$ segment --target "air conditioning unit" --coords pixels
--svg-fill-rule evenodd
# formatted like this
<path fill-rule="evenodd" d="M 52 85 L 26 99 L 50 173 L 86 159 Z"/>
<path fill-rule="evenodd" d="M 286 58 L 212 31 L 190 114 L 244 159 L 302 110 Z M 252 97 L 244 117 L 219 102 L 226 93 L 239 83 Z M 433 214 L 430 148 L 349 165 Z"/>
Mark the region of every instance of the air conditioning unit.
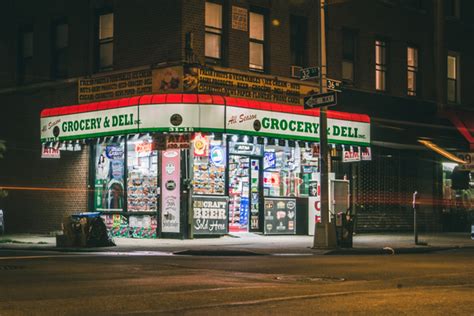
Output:
<path fill-rule="evenodd" d="M 291 77 L 296 78 L 300 78 L 300 74 L 301 74 L 302 67 L 298 66 L 291 66 Z"/>

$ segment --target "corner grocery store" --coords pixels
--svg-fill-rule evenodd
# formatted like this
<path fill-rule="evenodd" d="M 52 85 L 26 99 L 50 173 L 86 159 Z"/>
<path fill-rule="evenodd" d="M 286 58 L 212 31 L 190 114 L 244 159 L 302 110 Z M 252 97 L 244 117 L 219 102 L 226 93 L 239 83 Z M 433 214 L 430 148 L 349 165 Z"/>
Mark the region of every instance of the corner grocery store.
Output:
<path fill-rule="evenodd" d="M 257 232 L 267 234 L 308 234 L 316 218 L 315 201 L 318 197 L 319 110 L 304 110 L 301 106 L 297 106 L 202 94 L 158 94 L 48 109 L 41 112 L 41 140 L 45 147 L 59 151 L 70 148 L 79 150 L 83 146 L 91 146 L 89 210 L 100 212 L 112 235 L 139 238 L 180 238 L 198 235 L 222 235 L 231 232 Z M 370 119 L 367 115 L 328 111 L 328 142 L 351 162 L 370 158 Z"/>

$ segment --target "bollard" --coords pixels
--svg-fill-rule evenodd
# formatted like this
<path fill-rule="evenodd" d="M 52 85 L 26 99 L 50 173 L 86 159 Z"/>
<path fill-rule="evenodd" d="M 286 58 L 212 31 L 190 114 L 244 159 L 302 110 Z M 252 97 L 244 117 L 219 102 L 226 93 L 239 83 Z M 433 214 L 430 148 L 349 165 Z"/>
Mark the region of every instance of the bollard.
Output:
<path fill-rule="evenodd" d="M 416 197 L 418 193 L 417 191 L 414 191 L 413 196 L 413 202 L 414 220 L 414 238 L 415 244 L 418 244 L 418 239 L 417 224 L 417 220 L 416 203 Z"/>

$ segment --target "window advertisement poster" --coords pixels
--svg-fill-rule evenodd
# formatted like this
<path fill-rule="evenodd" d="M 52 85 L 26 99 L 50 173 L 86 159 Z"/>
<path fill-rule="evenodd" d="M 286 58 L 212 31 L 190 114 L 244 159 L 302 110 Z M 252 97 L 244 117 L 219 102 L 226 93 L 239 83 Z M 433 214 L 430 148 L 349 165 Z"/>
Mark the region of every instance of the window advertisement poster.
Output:
<path fill-rule="evenodd" d="M 296 199 L 280 198 L 265 198 L 264 203 L 264 224 L 265 234 L 296 234 Z"/>
<path fill-rule="evenodd" d="M 364 161 L 371 161 L 372 159 L 372 154 L 371 149 L 370 147 L 366 147 L 361 150 L 361 160 Z"/>
<path fill-rule="evenodd" d="M 360 148 L 361 147 L 357 147 L 353 148 L 351 145 L 349 150 L 348 151 L 345 147 L 343 150 L 343 162 L 356 162 L 361 161 Z"/>
<path fill-rule="evenodd" d="M 232 29 L 234 29 L 247 32 L 248 28 L 248 10 L 245 8 L 236 6 L 232 6 Z"/>
<path fill-rule="evenodd" d="M 60 157 L 60 152 L 59 148 L 55 147 L 47 146 L 46 144 L 42 144 L 42 147 L 41 158 L 48 158 L 59 159 Z"/>
<path fill-rule="evenodd" d="M 228 198 L 220 196 L 193 196 L 193 233 L 196 235 L 222 235 L 227 233 Z"/>
<path fill-rule="evenodd" d="M 161 182 L 162 194 L 161 213 L 162 231 L 164 233 L 180 233 L 180 157 L 181 159 L 180 150 L 170 149 L 162 152 L 162 168 L 161 172 L 162 178 Z"/>
<path fill-rule="evenodd" d="M 103 143 L 97 145 L 96 158 L 95 191 L 95 209 L 98 211 L 123 211 L 124 205 L 124 144 L 123 143 Z"/>

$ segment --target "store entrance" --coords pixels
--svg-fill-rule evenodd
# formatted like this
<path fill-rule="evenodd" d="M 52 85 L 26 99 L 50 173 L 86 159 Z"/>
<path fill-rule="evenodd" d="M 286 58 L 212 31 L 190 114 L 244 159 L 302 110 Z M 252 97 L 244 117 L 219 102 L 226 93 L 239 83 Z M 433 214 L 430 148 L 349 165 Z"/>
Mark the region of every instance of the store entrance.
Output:
<path fill-rule="evenodd" d="M 256 157 L 245 155 L 230 154 L 229 157 L 229 171 L 228 175 L 229 191 L 229 232 L 261 232 L 261 226 L 260 213 L 262 198 L 262 180 L 261 169 L 262 161 L 260 157 Z"/>

